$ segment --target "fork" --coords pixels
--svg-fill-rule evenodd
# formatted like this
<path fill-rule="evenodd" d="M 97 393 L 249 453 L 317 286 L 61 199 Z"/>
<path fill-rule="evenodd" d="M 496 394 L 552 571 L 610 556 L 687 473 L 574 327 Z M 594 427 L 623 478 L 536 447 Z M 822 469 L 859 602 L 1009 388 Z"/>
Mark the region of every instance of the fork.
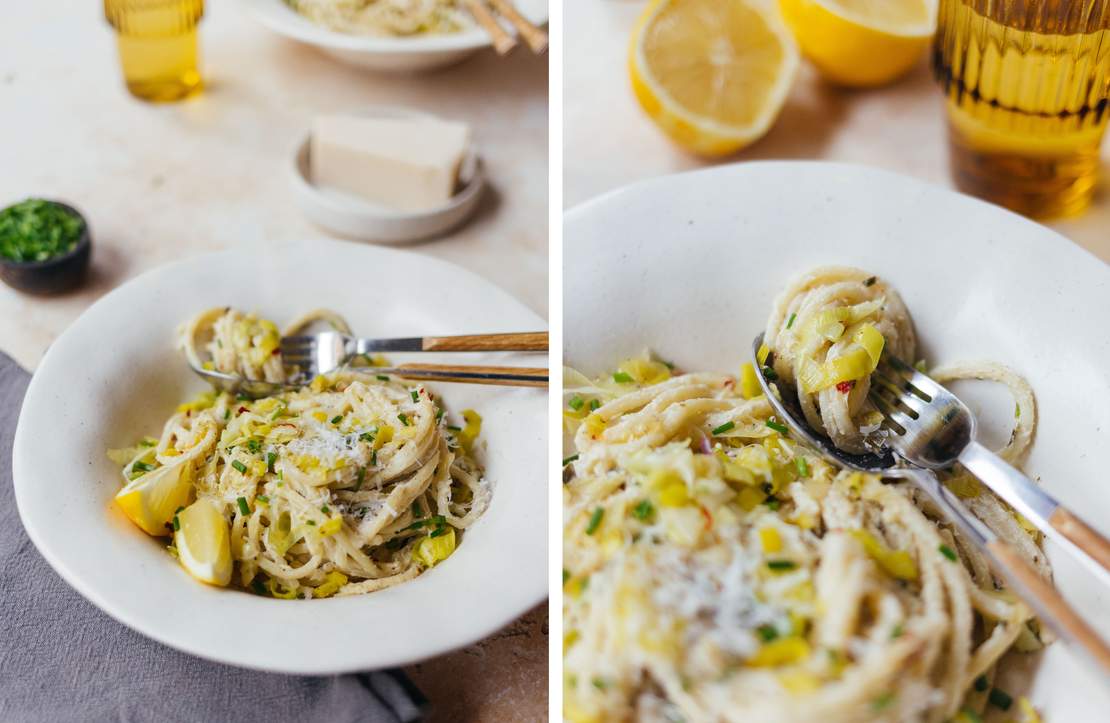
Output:
<path fill-rule="evenodd" d="M 317 334 L 283 337 L 280 346 L 284 365 L 298 367 L 309 377 L 327 373 L 334 370 L 353 357 L 376 352 L 408 352 L 435 351 L 439 352 L 548 351 L 548 332 L 538 332 L 374 339 L 354 337 L 335 331 L 325 331 Z"/>
<path fill-rule="evenodd" d="M 932 468 L 909 467 L 885 446 L 864 454 L 847 453 L 837 448 L 828 438 L 809 427 L 797 398 L 789 394 L 780 394 L 764 375 L 759 361 L 754 364 L 757 378 L 768 401 L 778 417 L 795 436 L 835 465 L 890 478 L 906 480 L 924 492 L 946 517 L 958 527 L 975 546 L 985 552 L 996 571 L 1006 578 L 1014 591 L 1067 643 L 1074 646 L 1105 673 L 1110 675 L 1110 648 L 1057 591 L 1008 543 L 967 510 L 959 498 L 940 482 Z M 753 343 L 753 356 L 758 360 L 759 350 L 763 344 L 763 334 L 759 334 Z"/>
<path fill-rule="evenodd" d="M 1023 474 L 976 441 L 976 419 L 957 397 L 931 378 L 887 352 L 871 378 L 869 398 L 884 416 L 883 426 L 887 431 L 886 442 L 902 457 L 912 464 L 934 470 L 950 467 L 957 461 L 1039 529 L 1049 535 L 1071 554 L 1105 577 L 1103 581 L 1110 582 L 1110 542 Z"/>

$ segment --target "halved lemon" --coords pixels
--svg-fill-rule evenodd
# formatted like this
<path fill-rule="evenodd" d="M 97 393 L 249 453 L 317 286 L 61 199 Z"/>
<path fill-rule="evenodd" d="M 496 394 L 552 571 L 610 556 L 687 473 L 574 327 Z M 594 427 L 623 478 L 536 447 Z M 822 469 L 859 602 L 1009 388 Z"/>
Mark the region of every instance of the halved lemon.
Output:
<path fill-rule="evenodd" d="M 653 0 L 644 10 L 631 36 L 629 66 L 633 90 L 643 109 L 668 136 L 687 149 L 702 155 L 717 156 L 734 152 L 762 136 L 770 128 L 784 104 L 799 63 L 797 49 L 775 5 L 757 0 Z"/>
<path fill-rule="evenodd" d="M 173 537 L 181 563 L 192 576 L 201 581 L 212 585 L 225 586 L 230 582 L 232 571 L 232 562 L 229 537 L 229 525 L 223 513 L 215 503 L 207 498 L 201 498 L 177 514 L 178 528 Z"/>
<path fill-rule="evenodd" d="M 116 502 L 128 518 L 147 533 L 154 536 L 165 536 L 171 533 L 169 526 L 176 510 L 188 503 L 192 487 L 190 479 L 183 473 L 185 464 L 174 464 L 158 468 L 130 482 L 118 492 L 115 498 Z"/>
<path fill-rule="evenodd" d="M 855 87 L 878 86 L 892 81 L 909 70 L 919 59 L 936 29 L 937 0 L 780 0 L 782 11 L 803 53 L 818 69 L 823 76 L 838 84 Z"/>

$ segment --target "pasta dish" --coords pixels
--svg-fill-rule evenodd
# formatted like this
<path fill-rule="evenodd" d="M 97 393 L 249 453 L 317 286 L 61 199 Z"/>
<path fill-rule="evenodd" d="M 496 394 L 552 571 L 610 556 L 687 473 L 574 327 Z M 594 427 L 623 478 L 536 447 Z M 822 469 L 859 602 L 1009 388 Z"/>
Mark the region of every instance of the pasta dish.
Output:
<path fill-rule="evenodd" d="M 441 34 L 458 32 L 470 24 L 468 18 L 460 9 L 457 0 L 285 0 L 293 9 L 315 23 L 336 31 L 354 34 L 384 36 L 408 36 L 420 34 Z"/>
<path fill-rule="evenodd" d="M 750 363 L 737 376 L 708 372 L 682 373 L 666 363 L 648 357 L 626 360 L 611 374 L 596 380 L 566 369 L 564 426 L 573 439 L 573 454 L 564 461 L 564 710 L 573 723 L 620 721 L 814 721 L 979 721 L 988 706 L 1031 721 L 1037 716 L 1027 701 L 994 686 L 997 663 L 1008 650 L 1033 651 L 1049 640 L 1028 608 L 992 574 L 986 558 L 911 485 L 834 467 L 794 438 L 774 415 Z M 862 450 L 883 419 L 867 400 L 868 383 L 884 347 L 907 360 L 917 359 L 914 327 L 899 294 L 881 279 L 858 269 L 828 267 L 814 270 L 789 285 L 773 304 L 758 361 L 783 395 L 796 393 L 809 423 L 846 451 Z M 943 480 L 969 508 L 1048 577 L 1052 575 L 1033 528 L 974 479 L 955 470 Z M 1015 397 L 1015 429 L 1001 456 L 1019 463 L 1032 439 L 1036 412 L 1030 386 L 1014 372 L 993 363 L 934 368 L 929 373 L 939 381 L 973 378 L 1002 382 Z"/>
<path fill-rule="evenodd" d="M 464 530 L 484 512 L 491 492 L 471 454 L 480 429 L 480 416 L 467 409 L 463 426 L 452 426 L 437 398 L 421 385 L 410 386 L 370 368 L 379 359 L 360 359 L 354 364 L 269 397 L 254 400 L 212 390 L 181 406 L 166 422 L 159 437 L 145 439 L 132 448 L 108 452 L 121 467 L 125 485 L 115 499 L 129 518 L 152 536 L 173 536 L 170 550 L 196 578 L 215 585 L 234 584 L 274 598 L 303 598 L 366 593 L 408 581 L 452 554 Z M 224 307 L 201 313 L 183 326 L 182 345 L 188 358 L 205 367 L 247 378 L 278 382 L 290 381 L 281 359 L 279 330 L 272 322 Z M 291 334 L 321 320 L 347 332 L 344 320 L 329 312 L 315 312 L 293 322 L 284 333 Z"/>

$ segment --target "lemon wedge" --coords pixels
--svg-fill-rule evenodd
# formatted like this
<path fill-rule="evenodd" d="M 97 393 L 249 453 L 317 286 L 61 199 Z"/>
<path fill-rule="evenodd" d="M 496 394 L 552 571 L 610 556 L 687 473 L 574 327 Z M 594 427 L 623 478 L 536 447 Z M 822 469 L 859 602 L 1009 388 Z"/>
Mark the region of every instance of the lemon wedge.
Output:
<path fill-rule="evenodd" d="M 804 54 L 817 68 L 824 77 L 838 84 L 855 87 L 872 87 L 890 82 L 906 72 L 918 61 L 936 29 L 937 0 L 779 0 L 783 14 Z"/>
<path fill-rule="evenodd" d="M 178 529 L 173 537 L 181 563 L 194 578 L 211 585 L 226 586 L 231 581 L 232 567 L 228 522 L 216 504 L 207 498 L 201 498 L 178 514 Z"/>
<path fill-rule="evenodd" d="M 799 53 L 775 6 L 756 0 L 653 0 L 644 10 L 632 34 L 629 55 L 629 67 L 633 91 L 644 110 L 669 137 L 688 150 L 708 157 L 733 153 L 765 134 L 777 117 L 785 101 L 799 63 Z"/>
<path fill-rule="evenodd" d="M 183 473 L 185 464 L 173 464 L 158 468 L 131 481 L 118 492 L 115 498 L 117 504 L 130 520 L 150 535 L 163 536 L 170 534 L 169 526 L 176 510 L 188 503 L 192 487 L 190 479 Z"/>

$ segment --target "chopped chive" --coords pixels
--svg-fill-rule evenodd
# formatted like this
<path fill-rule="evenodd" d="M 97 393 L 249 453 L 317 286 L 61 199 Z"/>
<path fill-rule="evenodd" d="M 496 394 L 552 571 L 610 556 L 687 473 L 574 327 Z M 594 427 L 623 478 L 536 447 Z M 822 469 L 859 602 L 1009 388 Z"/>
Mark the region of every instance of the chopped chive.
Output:
<path fill-rule="evenodd" d="M 756 630 L 758 637 L 765 643 L 770 642 L 778 638 L 778 631 L 774 626 L 767 624 L 758 627 Z"/>
<path fill-rule="evenodd" d="M 762 504 L 766 505 L 770 509 L 773 511 L 777 511 L 780 508 L 781 504 L 780 500 L 772 496 L 765 499 Z"/>
<path fill-rule="evenodd" d="M 401 531 L 407 531 L 417 529 L 429 524 L 429 520 L 419 519 L 406 527 Z"/>
<path fill-rule="evenodd" d="M 236 401 L 243 402 L 247 402 L 251 401 L 251 398 L 245 394 L 239 393 L 236 397 Z"/>
<path fill-rule="evenodd" d="M 357 472 L 356 486 L 355 484 L 354 491 L 359 491 L 364 483 L 365 475 L 365 469 L 360 467 Z"/>
<path fill-rule="evenodd" d="M 242 462 L 238 460 L 233 460 L 231 464 L 233 468 L 242 474 L 246 474 L 248 470 L 246 466 Z"/>
<path fill-rule="evenodd" d="M 600 401 L 596 399 L 591 399 L 588 406 L 591 411 L 595 411 L 600 408 Z"/>
<path fill-rule="evenodd" d="M 565 585 L 567 581 L 571 578 L 571 573 L 565 567 L 562 571 L 562 576 L 563 584 Z"/>
<path fill-rule="evenodd" d="M 563 459 L 562 466 L 565 467 L 578 459 L 580 455 L 578 453 Z"/>
<path fill-rule="evenodd" d="M 1015 407 L 1014 416 L 1016 418 L 1020 418 L 1021 412 L 1021 408 L 1019 403 L 1015 403 Z"/>
<path fill-rule="evenodd" d="M 372 457 L 371 461 L 372 465 L 377 466 L 378 462 L 377 457 L 377 450 L 375 449 L 372 453 Z"/>
<path fill-rule="evenodd" d="M 266 456 L 267 470 L 270 474 L 274 472 L 274 465 L 277 459 L 277 455 L 272 452 L 268 452 Z"/>
<path fill-rule="evenodd" d="M 322 513 L 326 515 L 330 515 L 330 510 L 328 506 L 327 505 L 323 505 L 320 509 Z"/>
<path fill-rule="evenodd" d="M 940 553 L 950 560 L 954 562 L 958 560 L 957 553 L 953 549 L 943 543 L 938 549 Z"/>
<path fill-rule="evenodd" d="M 874 699 L 871 704 L 872 711 L 880 711 L 886 709 L 895 701 L 895 695 L 890 692 L 886 692 Z"/>
<path fill-rule="evenodd" d="M 180 524 L 179 519 L 177 514 L 174 514 L 172 521 L 172 527 L 175 532 L 180 530 Z"/>
<path fill-rule="evenodd" d="M 604 515 L 604 509 L 598 506 L 592 513 L 588 524 L 585 531 L 587 535 L 593 535 L 600 526 Z"/>
<path fill-rule="evenodd" d="M 803 477 L 808 477 L 810 472 L 807 461 L 804 457 L 795 457 L 795 465 L 800 476 Z"/>
<path fill-rule="evenodd" d="M 269 502 L 269 498 L 267 495 L 263 494 L 258 494 L 255 499 L 264 503 L 268 503 Z"/>
<path fill-rule="evenodd" d="M 374 442 L 374 436 L 368 432 L 363 432 L 358 437 L 359 441 L 368 442 Z"/>
<path fill-rule="evenodd" d="M 632 511 L 634 516 L 641 521 L 646 520 L 652 516 L 654 512 L 654 508 L 650 500 L 644 499 L 635 506 Z"/>
<path fill-rule="evenodd" d="M 795 321 L 796 319 L 796 313 L 792 313 L 789 318 L 786 327 L 786 329 L 790 329 Z"/>
<path fill-rule="evenodd" d="M 627 373 L 622 371 L 618 371 L 613 374 L 613 378 L 615 382 L 622 384 L 629 384 L 633 382 L 633 378 Z"/>
<path fill-rule="evenodd" d="M 789 434 L 789 429 L 784 425 L 772 419 L 765 422 L 766 426 L 771 429 L 783 435 Z"/>
<path fill-rule="evenodd" d="M 904 626 L 900 623 L 895 625 L 891 632 L 891 639 L 896 639 L 900 637 L 904 634 Z"/>
<path fill-rule="evenodd" d="M 575 411 L 579 410 L 584 406 L 585 402 L 582 398 L 576 395 L 569 400 L 568 404 L 569 408 Z"/>
<path fill-rule="evenodd" d="M 307 525 L 314 526 L 316 525 L 316 521 L 314 520 L 307 520 L 306 523 Z"/>
<path fill-rule="evenodd" d="M 342 421 L 343 417 L 342 415 L 337 415 L 331 419 L 330 422 L 331 424 L 336 425 L 340 423 Z"/>
<path fill-rule="evenodd" d="M 417 390 L 410 390 L 411 399 L 415 403 L 419 401 L 419 394 Z"/>
<path fill-rule="evenodd" d="M 132 466 L 132 471 L 136 471 L 147 472 L 152 471 L 156 467 L 152 464 L 141 462 L 135 462 Z"/>
<path fill-rule="evenodd" d="M 872 276 L 864 281 L 864 286 L 869 287 L 875 284 L 878 277 Z"/>
<path fill-rule="evenodd" d="M 411 426 L 407 416 L 403 413 L 399 413 L 397 416 L 398 418 L 404 426 Z"/>
<path fill-rule="evenodd" d="M 979 675 L 975 680 L 973 686 L 975 691 L 982 692 L 986 690 L 989 686 L 989 682 L 986 675 Z"/>
<path fill-rule="evenodd" d="M 788 560 L 769 560 L 766 564 L 769 569 L 778 571 L 793 570 L 797 566 L 795 562 Z"/>
<path fill-rule="evenodd" d="M 250 509 L 248 505 L 247 501 L 245 497 L 241 496 L 237 498 L 237 502 L 238 508 L 240 512 L 243 516 L 250 514 Z"/>
<path fill-rule="evenodd" d="M 377 379 L 383 381 L 389 381 L 389 376 L 385 375 L 377 375 Z"/>
<path fill-rule="evenodd" d="M 776 381 L 779 377 L 772 367 L 768 366 L 764 366 L 762 369 L 762 373 L 765 379 L 769 381 Z"/>
<path fill-rule="evenodd" d="M 605 680 L 599 677 L 594 677 L 590 680 L 592 685 L 599 690 L 604 691 L 608 686 Z"/>
<path fill-rule="evenodd" d="M 255 578 L 251 584 L 251 588 L 255 594 L 262 596 L 267 596 L 267 591 L 264 585 L 259 579 Z"/>
<path fill-rule="evenodd" d="M 421 517 L 423 514 L 422 508 L 419 502 L 414 502 L 411 507 L 412 514 L 417 517 Z"/>
<path fill-rule="evenodd" d="M 1013 700 L 1011 696 L 1003 690 L 997 688 L 993 688 L 988 695 L 988 700 L 990 704 L 1002 710 L 1009 710 L 1012 704 Z"/>
<path fill-rule="evenodd" d="M 223 416 L 224 420 L 225 421 L 229 420 L 231 413 L 230 407 L 229 409 L 225 409 L 224 418 Z"/>
<path fill-rule="evenodd" d="M 448 530 L 447 527 L 439 527 L 433 531 L 429 536 L 431 538 L 435 538 L 447 534 Z"/>
<path fill-rule="evenodd" d="M 435 418 L 437 425 L 442 419 L 444 414 L 444 410 L 442 408 L 438 408 L 436 414 Z"/>
<path fill-rule="evenodd" d="M 252 453 L 259 453 L 261 446 L 261 442 L 257 438 L 253 438 L 248 439 L 247 444 L 248 450 Z"/>
<path fill-rule="evenodd" d="M 724 433 L 731 430 L 735 427 L 735 423 L 733 421 L 729 421 L 711 430 L 712 435 L 716 436 Z"/>
<path fill-rule="evenodd" d="M 447 425 L 446 429 L 453 432 L 460 432 L 462 428 L 457 426 L 449 425 Z"/>

